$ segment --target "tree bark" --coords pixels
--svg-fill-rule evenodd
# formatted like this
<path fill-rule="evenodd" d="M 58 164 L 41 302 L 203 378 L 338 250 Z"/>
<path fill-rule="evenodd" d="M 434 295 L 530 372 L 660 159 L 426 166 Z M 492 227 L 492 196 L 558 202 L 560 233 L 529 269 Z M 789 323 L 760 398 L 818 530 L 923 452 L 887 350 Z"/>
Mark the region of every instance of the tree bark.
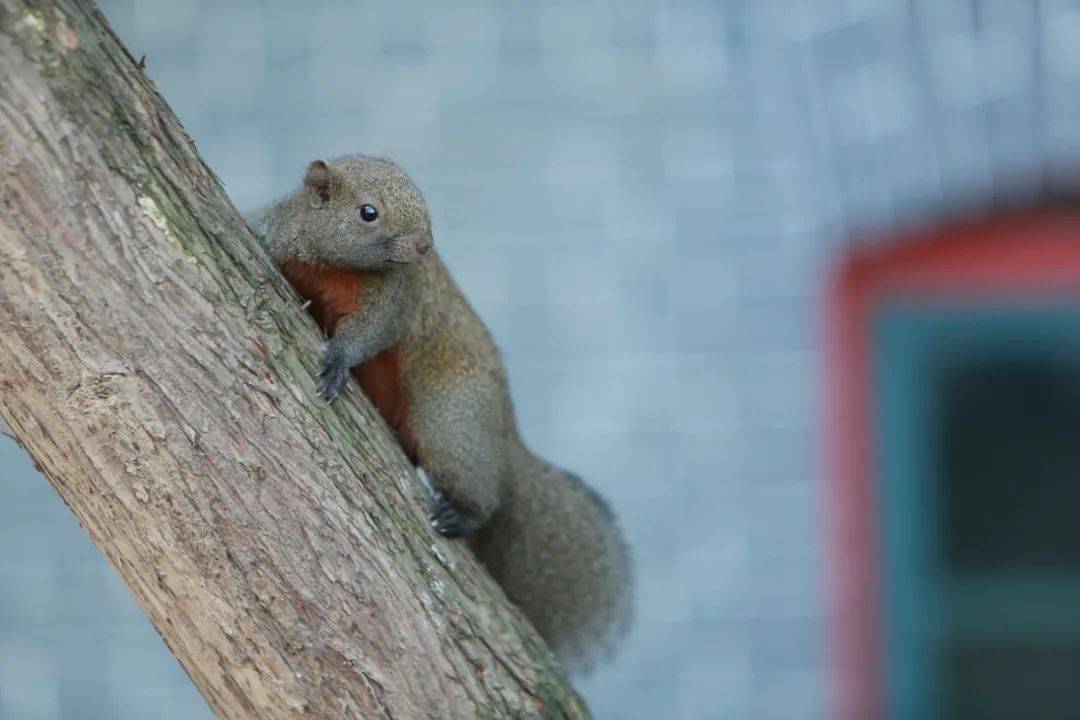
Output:
<path fill-rule="evenodd" d="M 586 717 L 588 712 L 542 641 L 460 543 L 437 538 L 425 521 L 430 502 L 397 444 L 355 385 L 333 406 L 317 399 L 313 377 L 321 340 L 295 295 L 268 260 L 169 109 L 95 9 L 78 0 L 0 0 L 0 414 L 123 579 L 216 713 L 223 718 L 365 718 Z"/>

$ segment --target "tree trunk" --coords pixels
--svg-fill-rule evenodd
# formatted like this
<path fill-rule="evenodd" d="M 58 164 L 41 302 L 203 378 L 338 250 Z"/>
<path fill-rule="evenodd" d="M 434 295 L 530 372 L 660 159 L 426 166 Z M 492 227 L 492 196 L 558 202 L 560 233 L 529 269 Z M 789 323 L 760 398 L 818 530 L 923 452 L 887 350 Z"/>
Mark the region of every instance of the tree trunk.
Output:
<path fill-rule="evenodd" d="M 430 500 L 395 442 L 355 385 L 333 406 L 317 399 L 313 377 L 321 340 L 297 297 L 273 268 L 171 112 L 95 10 L 84 2 L 0 0 L 0 414 L 124 580 L 216 713 L 222 718 L 361 718 L 586 717 L 588 712 L 535 632 L 461 544 L 437 537 L 425 522 Z"/>

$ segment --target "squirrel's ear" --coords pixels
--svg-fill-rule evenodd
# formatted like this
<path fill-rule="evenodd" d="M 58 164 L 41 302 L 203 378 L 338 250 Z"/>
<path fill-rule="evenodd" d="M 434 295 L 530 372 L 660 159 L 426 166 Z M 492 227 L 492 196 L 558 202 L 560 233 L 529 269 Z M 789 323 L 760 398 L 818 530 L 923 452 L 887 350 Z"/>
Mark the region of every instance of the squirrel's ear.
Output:
<path fill-rule="evenodd" d="M 315 160 L 308 165 L 304 179 L 304 186 L 312 191 L 321 202 L 325 202 L 329 200 L 330 177 L 330 170 L 324 161 L 320 160 Z"/>

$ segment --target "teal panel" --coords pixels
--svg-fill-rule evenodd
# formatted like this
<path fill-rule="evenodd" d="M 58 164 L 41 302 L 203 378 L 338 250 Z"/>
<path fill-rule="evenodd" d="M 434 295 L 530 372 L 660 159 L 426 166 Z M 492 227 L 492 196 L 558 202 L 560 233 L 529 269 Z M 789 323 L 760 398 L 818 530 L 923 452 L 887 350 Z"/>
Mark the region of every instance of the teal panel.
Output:
<path fill-rule="evenodd" d="M 936 443 L 940 435 L 938 371 L 945 363 L 988 357 L 999 359 L 1061 358 L 1080 359 L 1080 309 L 1074 301 L 1007 306 L 949 306 L 888 304 L 877 315 L 873 333 L 874 389 L 871 396 L 876 408 L 877 513 L 882 564 L 887 716 L 892 720 L 938 720 L 944 717 L 941 652 L 953 634 L 979 627 L 979 601 L 951 585 L 942 565 L 938 527 L 940 477 L 935 463 Z M 989 627 L 1030 626 L 1034 619 L 1020 616 L 1030 608 L 1060 605 L 1060 598 L 1035 598 L 1015 603 L 1015 617 L 982 624 Z M 958 597 L 975 613 L 947 613 L 945 608 L 957 608 Z M 1067 580 L 1040 583 L 1038 587 L 1075 587 Z M 957 617 L 967 621 L 966 628 L 954 627 Z"/>

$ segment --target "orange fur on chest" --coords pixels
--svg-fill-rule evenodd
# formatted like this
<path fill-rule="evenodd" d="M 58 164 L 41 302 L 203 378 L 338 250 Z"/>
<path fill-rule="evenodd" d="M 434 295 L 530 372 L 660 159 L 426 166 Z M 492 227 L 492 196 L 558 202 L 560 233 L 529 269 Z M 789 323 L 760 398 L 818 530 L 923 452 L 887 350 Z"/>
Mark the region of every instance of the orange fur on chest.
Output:
<path fill-rule="evenodd" d="M 360 291 L 370 276 L 364 272 L 332 268 L 324 265 L 293 261 L 281 264 L 282 272 L 304 298 L 310 301 L 309 311 L 327 336 L 333 336 L 338 326 L 348 316 L 363 312 Z M 374 358 L 351 369 L 352 373 L 389 426 L 393 429 L 406 452 L 415 462 L 417 454 L 416 443 L 409 426 L 408 399 L 402 386 L 400 352 L 396 346 L 383 351 Z"/>

